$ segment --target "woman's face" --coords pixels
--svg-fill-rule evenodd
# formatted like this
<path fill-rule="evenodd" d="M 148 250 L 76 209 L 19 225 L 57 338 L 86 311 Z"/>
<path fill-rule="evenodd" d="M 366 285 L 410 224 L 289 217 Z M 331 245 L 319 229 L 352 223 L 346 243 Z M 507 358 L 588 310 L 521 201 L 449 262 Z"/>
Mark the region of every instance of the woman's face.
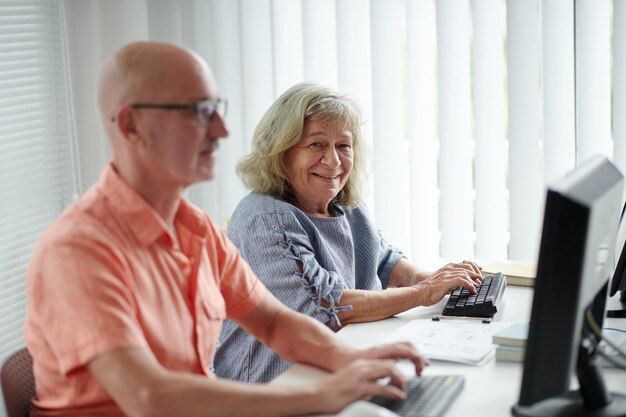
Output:
<path fill-rule="evenodd" d="M 351 130 L 344 127 L 343 121 L 337 121 L 329 124 L 323 121 L 307 119 L 299 142 L 285 153 L 285 163 L 289 177 L 288 181 L 296 198 L 296 204 L 302 209 L 313 214 L 328 215 L 328 204 L 341 190 L 345 185 L 353 166 L 353 139 Z"/>

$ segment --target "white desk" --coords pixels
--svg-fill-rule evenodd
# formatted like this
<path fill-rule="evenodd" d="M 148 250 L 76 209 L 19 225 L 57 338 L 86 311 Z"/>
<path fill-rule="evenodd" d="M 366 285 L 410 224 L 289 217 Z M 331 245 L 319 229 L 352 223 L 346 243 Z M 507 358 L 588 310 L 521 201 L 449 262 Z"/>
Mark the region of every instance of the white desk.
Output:
<path fill-rule="evenodd" d="M 465 387 L 460 396 L 452 405 L 446 415 L 452 416 L 463 415 L 487 417 L 501 417 L 510 415 L 511 406 L 517 402 L 522 378 L 522 363 L 495 362 L 495 358 L 487 364 L 479 367 L 446 362 L 434 361 L 424 370 L 424 375 L 453 374 L 462 374 L 465 378 Z M 417 318 L 427 318 L 442 311 L 443 301 L 432 307 L 419 307 L 382 321 L 348 325 L 337 334 L 349 346 L 363 348 L 379 344 L 394 330 L 408 321 Z M 529 288 L 508 286 L 503 296 L 504 308 L 499 320 L 509 322 L 529 322 L 533 291 Z M 272 382 L 273 384 L 288 385 L 296 385 L 307 384 L 324 377 L 324 372 L 302 365 L 295 365 Z M 609 389 L 626 394 L 626 372 L 606 368 L 603 372 Z M 626 319 L 605 319 L 604 326 L 626 329 Z M 408 364 L 402 369 L 409 375 L 411 370 Z"/>

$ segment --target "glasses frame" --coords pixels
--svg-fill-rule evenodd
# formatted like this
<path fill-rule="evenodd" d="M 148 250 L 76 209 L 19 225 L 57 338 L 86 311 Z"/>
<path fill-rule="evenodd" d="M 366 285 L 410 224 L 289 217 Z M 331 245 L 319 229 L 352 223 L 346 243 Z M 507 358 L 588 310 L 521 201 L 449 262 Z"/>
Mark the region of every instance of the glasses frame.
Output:
<path fill-rule="evenodd" d="M 223 98 L 216 99 L 218 100 L 203 99 L 193 103 L 184 104 L 174 103 L 136 103 L 129 105 L 133 108 L 138 109 L 158 109 L 172 111 L 190 110 L 194 112 L 196 117 L 196 120 L 200 126 L 207 127 L 212 121 L 217 111 L 222 117 L 226 117 L 228 105 L 227 99 Z"/>

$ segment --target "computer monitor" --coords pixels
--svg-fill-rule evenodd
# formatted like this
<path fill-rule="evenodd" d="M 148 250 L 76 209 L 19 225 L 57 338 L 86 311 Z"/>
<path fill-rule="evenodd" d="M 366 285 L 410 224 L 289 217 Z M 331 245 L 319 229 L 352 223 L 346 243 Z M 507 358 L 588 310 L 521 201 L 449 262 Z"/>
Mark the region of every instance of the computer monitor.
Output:
<path fill-rule="evenodd" d="M 617 264 L 612 278 L 609 296 L 610 297 L 607 301 L 607 316 L 615 318 L 626 318 L 626 220 L 623 218 L 626 211 L 626 205 L 625 203 L 620 219 L 620 225 L 618 229 L 616 243 L 616 254 Z"/>
<path fill-rule="evenodd" d="M 514 416 L 626 416 L 626 396 L 607 392 L 602 375 L 594 359 L 599 340 L 586 324 L 586 315 L 589 308 L 598 325 L 602 327 L 609 280 L 614 266 L 615 240 L 622 204 L 623 176 L 606 158 L 597 156 L 579 165 L 572 173 L 548 188 L 545 204 L 543 224 L 531 316 L 523 369 L 523 375 L 519 401 L 512 408 Z M 579 390 L 570 390 L 574 368 L 580 386 Z"/>

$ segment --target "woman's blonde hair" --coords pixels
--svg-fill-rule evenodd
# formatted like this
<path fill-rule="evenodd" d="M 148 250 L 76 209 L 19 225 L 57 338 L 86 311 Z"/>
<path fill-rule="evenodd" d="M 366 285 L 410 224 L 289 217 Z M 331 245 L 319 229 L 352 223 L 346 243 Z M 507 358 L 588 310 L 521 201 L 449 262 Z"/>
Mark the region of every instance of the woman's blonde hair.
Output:
<path fill-rule="evenodd" d="M 306 120 L 320 120 L 327 123 L 340 121 L 352 132 L 354 161 L 352 170 L 344 187 L 332 201 L 337 204 L 355 206 L 360 202 L 363 196 L 371 163 L 371 159 L 367 144 L 364 140 L 361 127 L 363 120 L 362 111 L 358 104 L 347 95 L 342 95 L 330 87 L 306 82 L 295 85 L 282 94 L 269 108 L 258 124 L 253 135 L 251 153 L 240 160 L 237 166 L 237 173 L 247 187 L 260 193 L 267 194 L 289 201 L 293 196 L 288 183 L 288 175 L 284 160 L 285 153 L 300 141 Z"/>

